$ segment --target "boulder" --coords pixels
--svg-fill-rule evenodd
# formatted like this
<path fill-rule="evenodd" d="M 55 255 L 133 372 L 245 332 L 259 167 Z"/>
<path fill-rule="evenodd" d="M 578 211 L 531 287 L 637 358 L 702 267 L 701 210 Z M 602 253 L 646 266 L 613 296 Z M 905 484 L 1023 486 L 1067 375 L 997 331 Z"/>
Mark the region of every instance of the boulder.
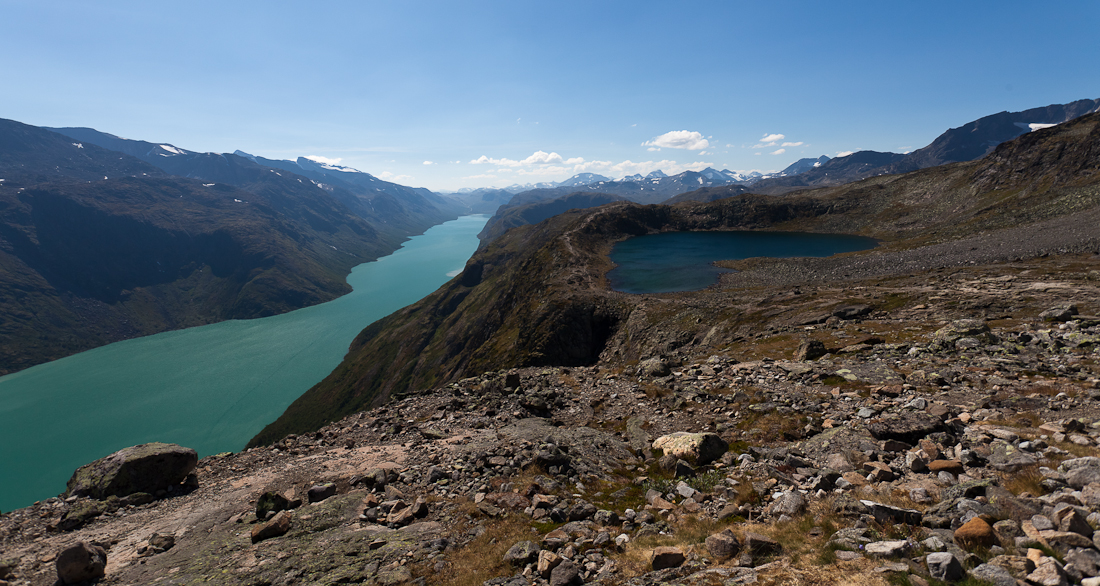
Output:
<path fill-rule="evenodd" d="M 865 506 L 876 519 L 880 523 L 893 525 L 901 523 L 913 525 L 920 525 L 923 519 L 923 515 L 919 510 L 902 508 L 884 504 L 868 500 L 861 500 L 860 503 Z"/>
<path fill-rule="evenodd" d="M 912 547 L 912 543 L 907 540 L 889 540 L 885 541 L 874 542 L 866 544 L 864 550 L 867 555 L 872 557 L 885 558 L 901 557 L 907 554 Z"/>
<path fill-rule="evenodd" d="M 550 586 L 568 586 L 581 584 L 580 567 L 570 560 L 563 560 L 551 571 L 549 581 Z"/>
<path fill-rule="evenodd" d="M 988 563 L 983 563 L 971 570 L 970 575 L 979 580 L 982 580 L 996 586 L 1017 586 L 1017 580 L 1006 570 L 998 566 Z"/>
<path fill-rule="evenodd" d="M 927 555 L 925 559 L 928 570 L 931 577 L 941 581 L 954 582 L 962 579 L 965 575 L 965 571 L 962 565 L 954 555 L 948 552 L 935 552 Z"/>
<path fill-rule="evenodd" d="M 313 486 L 307 490 L 307 498 L 309 503 L 314 503 L 323 501 L 335 495 L 337 491 L 337 487 L 335 483 L 330 482 Z"/>
<path fill-rule="evenodd" d="M 545 550 L 541 550 L 538 555 L 537 567 L 537 571 L 540 576 L 545 579 L 549 579 L 553 570 L 562 562 L 562 557 L 551 551 Z"/>
<path fill-rule="evenodd" d="M 645 376 L 658 377 L 664 377 L 670 375 L 671 371 L 668 364 L 664 359 L 655 357 L 642 361 L 639 365 L 639 372 Z"/>
<path fill-rule="evenodd" d="M 795 360 L 802 361 L 814 360 L 827 354 L 828 352 L 824 344 L 820 340 L 806 339 L 801 342 L 795 354 Z"/>
<path fill-rule="evenodd" d="M 1064 557 L 1067 564 L 1071 564 L 1081 572 L 1085 576 L 1091 577 L 1100 576 L 1100 552 L 1091 548 L 1075 548 L 1067 553 Z"/>
<path fill-rule="evenodd" d="M 1064 322 L 1069 321 L 1079 313 L 1077 306 L 1073 304 L 1060 304 L 1040 313 L 1039 317 L 1046 321 L 1057 322 Z"/>
<path fill-rule="evenodd" d="M 521 568 L 527 564 L 537 562 L 540 549 L 538 545 L 531 541 L 522 541 L 514 544 L 504 555 L 504 561 L 514 566 Z"/>
<path fill-rule="evenodd" d="M 961 526 L 954 533 L 954 538 L 957 544 L 964 549 L 972 549 L 976 547 L 982 547 L 987 548 L 992 547 L 995 543 L 996 537 L 991 525 L 980 517 L 975 517 Z"/>
<path fill-rule="evenodd" d="M 1040 586 L 1069 586 L 1069 581 L 1063 569 L 1054 558 L 1044 557 L 1036 564 L 1036 569 L 1027 576 L 1026 580 L 1031 583 Z"/>
<path fill-rule="evenodd" d="M 893 439 L 913 445 L 930 434 L 943 430 L 944 426 L 942 420 L 929 414 L 917 412 L 908 412 L 892 417 L 873 420 L 866 426 L 874 438 L 880 440 Z"/>
<path fill-rule="evenodd" d="M 747 530 L 744 534 L 745 543 L 743 549 L 749 553 L 754 559 L 778 553 L 782 550 L 782 546 L 776 541 L 769 537 Z"/>
<path fill-rule="evenodd" d="M 290 529 L 292 516 L 289 511 L 280 511 L 275 517 L 263 524 L 255 526 L 251 532 L 251 540 L 253 544 L 258 543 L 264 540 L 281 536 L 287 533 Z"/>
<path fill-rule="evenodd" d="M 195 469 L 198 459 L 195 450 L 174 444 L 150 443 L 126 448 L 77 469 L 67 484 L 67 495 L 84 496 L 101 500 L 111 496 L 123 497 L 140 492 L 152 494 L 179 485 Z"/>
<path fill-rule="evenodd" d="M 653 443 L 652 448 L 663 450 L 666 455 L 671 454 L 678 458 L 687 460 L 695 465 L 705 465 L 718 459 L 728 450 L 728 445 L 718 434 L 709 432 L 699 433 L 678 432 L 657 438 Z"/>
<path fill-rule="evenodd" d="M 651 565 L 653 570 L 659 570 L 678 567 L 683 564 L 686 559 L 685 554 L 678 548 L 667 546 L 663 546 L 655 548 L 651 555 Z"/>
<path fill-rule="evenodd" d="M 105 550 L 101 547 L 81 541 L 61 551 L 58 556 L 55 563 L 59 581 L 63 584 L 77 584 L 97 580 L 105 576 L 107 557 Z"/>
<path fill-rule="evenodd" d="M 769 512 L 775 516 L 786 515 L 792 517 L 802 512 L 806 508 L 807 504 L 805 499 L 801 493 L 797 491 L 785 491 L 769 505 Z"/>
<path fill-rule="evenodd" d="M 936 331 L 933 335 L 933 345 L 946 349 L 954 349 L 956 341 L 962 338 L 974 338 L 982 343 L 991 344 L 996 343 L 997 339 L 993 335 L 989 327 L 983 321 L 974 319 L 959 319 Z"/>
<path fill-rule="evenodd" d="M 722 561 L 731 557 L 739 550 L 739 542 L 735 535 L 728 529 L 721 532 L 713 534 L 707 537 L 705 541 L 705 545 L 708 551 L 713 558 L 718 561 Z"/>

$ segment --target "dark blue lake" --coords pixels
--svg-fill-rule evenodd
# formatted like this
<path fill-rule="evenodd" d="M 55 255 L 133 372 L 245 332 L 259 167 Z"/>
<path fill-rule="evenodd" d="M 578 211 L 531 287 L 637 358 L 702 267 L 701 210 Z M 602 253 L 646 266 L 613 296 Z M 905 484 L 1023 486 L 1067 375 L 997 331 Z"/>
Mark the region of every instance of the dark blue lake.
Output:
<path fill-rule="evenodd" d="M 618 266 L 607 274 L 613 289 L 629 293 L 658 293 L 701 290 L 716 283 L 719 274 L 731 270 L 718 267 L 712 263 L 719 260 L 737 260 L 756 257 L 820 257 L 872 248 L 877 245 L 877 240 L 867 237 L 847 235 L 786 232 L 717 231 L 713 232 L 670 232 L 634 237 L 616 244 L 609 257 Z"/>

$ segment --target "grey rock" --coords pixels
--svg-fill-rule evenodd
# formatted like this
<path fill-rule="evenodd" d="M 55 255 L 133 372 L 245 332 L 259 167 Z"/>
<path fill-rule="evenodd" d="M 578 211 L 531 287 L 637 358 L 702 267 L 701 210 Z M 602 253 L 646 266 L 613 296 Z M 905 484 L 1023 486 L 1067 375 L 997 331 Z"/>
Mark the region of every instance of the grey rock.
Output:
<path fill-rule="evenodd" d="M 845 455 L 841 453 L 834 452 L 827 455 L 825 464 L 826 468 L 832 469 L 842 473 L 854 470 L 853 466 Z"/>
<path fill-rule="evenodd" d="M 666 455 L 670 454 L 698 466 L 706 465 L 720 458 L 728 449 L 728 445 L 718 434 L 710 432 L 698 433 L 678 432 L 660 437 L 652 443 L 653 449 L 663 450 Z"/>
<path fill-rule="evenodd" d="M 1065 322 L 1070 320 L 1079 313 L 1076 304 L 1059 304 L 1039 314 L 1040 318 L 1046 321 L 1057 322 Z"/>
<path fill-rule="evenodd" d="M 942 349 L 954 348 L 956 341 L 962 338 L 976 338 L 980 343 L 991 344 L 998 342 L 990 329 L 983 321 L 974 319 L 959 319 L 934 332 L 932 345 Z"/>
<path fill-rule="evenodd" d="M 910 500 L 919 504 L 924 504 L 931 503 L 934 499 L 927 489 L 921 487 L 910 489 L 909 496 Z"/>
<path fill-rule="evenodd" d="M 936 552 L 928 554 L 925 559 L 930 576 L 938 580 L 952 582 L 960 580 L 965 576 L 965 572 L 960 562 L 952 553 L 946 552 Z"/>
<path fill-rule="evenodd" d="M 881 558 L 896 557 L 900 557 L 906 555 L 912 548 L 912 544 L 907 540 L 888 540 L 886 541 L 880 541 L 867 544 L 864 549 L 865 553 L 869 556 Z"/>
<path fill-rule="evenodd" d="M 1044 531 L 1057 529 L 1055 525 L 1049 518 L 1044 515 L 1034 515 L 1030 520 L 1035 529 L 1039 531 Z"/>
<path fill-rule="evenodd" d="M 770 505 L 770 512 L 774 515 L 784 515 L 793 516 L 802 512 L 806 507 L 806 501 L 802 494 L 797 491 L 785 491 Z"/>
<path fill-rule="evenodd" d="M 1075 548 L 1067 553 L 1064 558 L 1067 564 L 1071 564 L 1086 577 L 1100 576 L 1100 552 L 1094 549 L 1088 548 Z"/>
<path fill-rule="evenodd" d="M 865 506 L 880 523 L 896 524 L 901 523 L 913 525 L 920 525 L 923 519 L 923 515 L 920 511 L 912 509 L 905 509 L 868 500 L 861 500 L 860 503 Z"/>
<path fill-rule="evenodd" d="M 533 563 L 537 562 L 540 549 L 538 545 L 531 541 L 523 541 L 513 544 L 505 554 L 503 558 L 504 561 L 514 566 L 521 567 L 529 563 Z"/>
<path fill-rule="evenodd" d="M 985 581 L 997 586 L 1017 586 L 1017 581 L 1008 571 L 1003 568 L 988 563 L 984 563 L 979 565 L 970 571 L 970 575 L 979 580 Z"/>
<path fill-rule="evenodd" d="M 1038 586 L 1068 586 L 1069 582 L 1066 574 L 1054 558 L 1044 557 L 1036 565 L 1036 569 L 1027 576 L 1027 581 Z"/>
<path fill-rule="evenodd" d="M 562 560 L 551 572 L 549 581 L 551 586 L 568 586 L 582 583 L 580 575 L 580 569 L 578 565 L 569 560 Z"/>

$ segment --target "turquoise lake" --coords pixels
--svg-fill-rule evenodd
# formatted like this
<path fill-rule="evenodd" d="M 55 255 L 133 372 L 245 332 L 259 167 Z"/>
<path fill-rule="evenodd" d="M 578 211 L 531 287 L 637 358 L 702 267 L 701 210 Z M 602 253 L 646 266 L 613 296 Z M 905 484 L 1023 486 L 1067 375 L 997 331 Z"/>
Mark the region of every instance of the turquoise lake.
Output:
<path fill-rule="evenodd" d="M 756 257 L 820 257 L 872 248 L 878 244 L 874 238 L 847 235 L 783 232 L 715 231 L 711 232 L 670 232 L 639 236 L 617 243 L 609 256 L 618 266 L 607 274 L 613 289 L 629 293 L 659 293 L 700 290 L 715 284 L 720 273 L 731 271 L 712 265 L 717 260 L 737 260 Z"/>
<path fill-rule="evenodd" d="M 196 449 L 201 457 L 227 451 L 237 451 L 302 393 L 330 373 L 341 361 L 354 337 L 367 325 L 426 296 L 459 273 L 478 246 L 477 235 L 489 218 L 469 215 L 435 227 L 407 241 L 402 248 L 387 257 L 355 267 L 347 279 L 354 292 L 327 303 L 268 318 L 225 322 L 120 342 L 38 366 L 0 378 L 0 511 L 12 510 L 61 493 L 75 468 L 122 448 L 152 441 L 176 443 Z"/>

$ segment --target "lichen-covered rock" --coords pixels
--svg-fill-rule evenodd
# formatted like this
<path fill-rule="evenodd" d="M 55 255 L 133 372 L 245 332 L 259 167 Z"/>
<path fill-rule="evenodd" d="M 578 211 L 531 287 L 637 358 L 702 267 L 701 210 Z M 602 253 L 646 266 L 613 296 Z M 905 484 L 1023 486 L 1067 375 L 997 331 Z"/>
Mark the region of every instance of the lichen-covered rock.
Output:
<path fill-rule="evenodd" d="M 983 343 L 990 344 L 996 343 L 997 339 L 991 332 L 990 328 L 983 321 L 974 319 L 959 319 L 936 331 L 933 335 L 933 345 L 945 349 L 955 348 L 955 342 L 962 338 L 974 338 Z"/>
<path fill-rule="evenodd" d="M 84 582 L 89 582 L 104 577 L 107 561 L 107 554 L 102 547 L 81 541 L 61 551 L 56 560 L 55 564 L 59 581 L 63 584 L 78 584 Z"/>
<path fill-rule="evenodd" d="M 699 433 L 677 432 L 657 438 L 653 443 L 653 448 L 663 450 L 666 455 L 671 455 L 686 460 L 695 465 L 705 465 L 718 459 L 728 450 L 728 445 L 718 434 L 709 432 Z"/>
<path fill-rule="evenodd" d="M 67 484 L 68 494 L 101 499 L 111 496 L 123 497 L 140 492 L 153 494 L 181 484 L 195 468 L 198 460 L 195 450 L 174 444 L 150 443 L 126 448 L 77 469 Z"/>
<path fill-rule="evenodd" d="M 532 541 L 522 541 L 514 544 L 505 554 L 503 560 L 507 563 L 521 568 L 528 563 L 533 563 L 537 561 L 539 555 L 540 547 Z"/>

